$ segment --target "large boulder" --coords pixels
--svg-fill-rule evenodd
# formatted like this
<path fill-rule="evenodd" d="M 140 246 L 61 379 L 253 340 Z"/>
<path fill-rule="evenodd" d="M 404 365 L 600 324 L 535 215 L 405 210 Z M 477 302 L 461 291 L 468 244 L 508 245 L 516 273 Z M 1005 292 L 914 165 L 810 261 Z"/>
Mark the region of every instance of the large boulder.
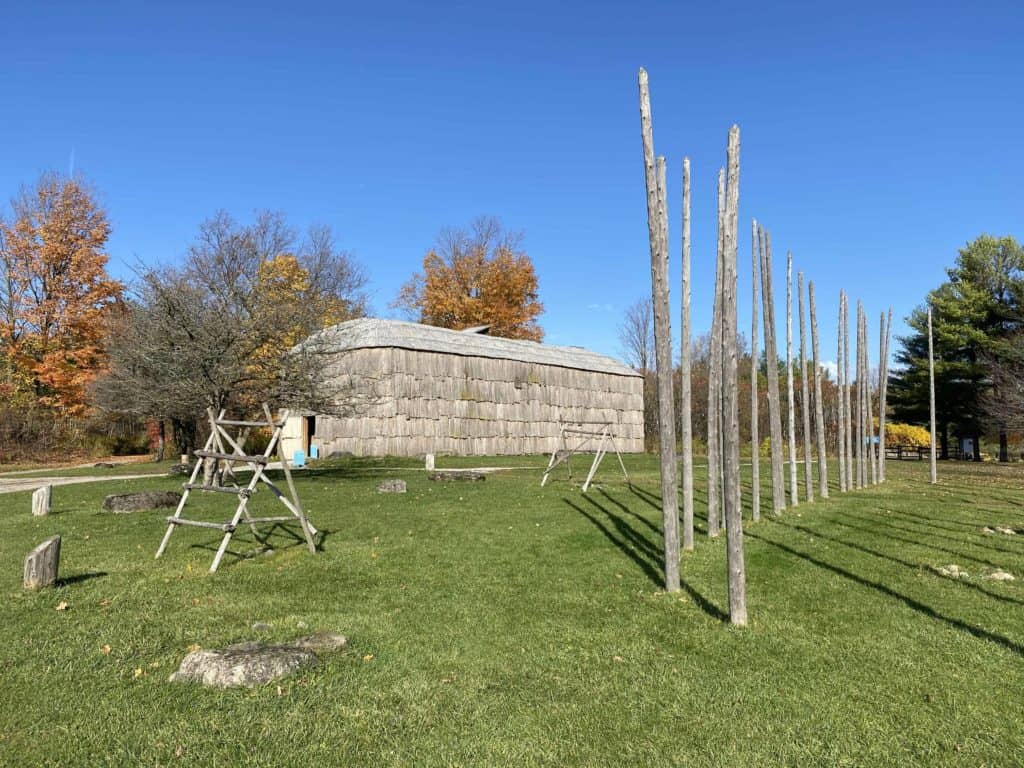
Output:
<path fill-rule="evenodd" d="M 486 473 L 476 470 L 440 470 L 428 473 L 428 479 L 432 481 L 482 481 L 486 480 Z"/>
<path fill-rule="evenodd" d="M 207 686 L 224 688 L 242 686 L 250 687 L 263 684 L 305 668 L 311 668 L 318 663 L 317 652 L 328 652 L 342 650 L 348 646 L 348 639 L 343 635 L 327 632 L 318 632 L 286 644 L 269 645 L 258 642 L 246 642 L 233 645 L 221 650 L 196 650 L 185 656 L 178 669 L 169 679 L 173 682 L 197 682 Z"/>
<path fill-rule="evenodd" d="M 406 481 L 399 479 L 389 479 L 378 484 L 376 489 L 378 493 L 407 493 L 407 486 Z"/>
<path fill-rule="evenodd" d="M 136 511 L 164 508 L 173 508 L 177 506 L 181 498 L 181 493 L 172 491 L 149 491 L 136 493 L 108 495 L 104 500 L 102 505 L 103 509 L 116 513 L 128 513 Z"/>

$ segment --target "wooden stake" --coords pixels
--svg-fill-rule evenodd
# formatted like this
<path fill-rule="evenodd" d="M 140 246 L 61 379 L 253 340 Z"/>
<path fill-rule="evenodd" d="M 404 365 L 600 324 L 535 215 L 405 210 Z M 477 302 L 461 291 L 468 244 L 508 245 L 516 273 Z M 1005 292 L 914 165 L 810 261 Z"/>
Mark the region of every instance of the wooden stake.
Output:
<path fill-rule="evenodd" d="M 667 222 L 664 171 L 664 158 L 655 161 L 647 71 L 641 68 L 638 75 L 642 141 L 646 182 L 654 319 L 660 455 L 660 465 L 665 564 L 665 588 L 669 593 L 680 590 L 679 571 L 678 504 L 675 461 L 674 408 L 672 389 L 672 370 L 667 272 Z"/>
<path fill-rule="evenodd" d="M 889 350 L 893 309 L 890 307 L 887 319 L 883 319 L 884 331 L 880 364 L 880 417 L 879 440 L 879 482 L 885 482 L 886 464 L 886 439 L 887 393 Z"/>
<path fill-rule="evenodd" d="M 841 289 L 839 301 L 839 313 L 837 329 L 837 411 L 838 415 L 837 424 L 837 450 L 839 481 L 839 492 L 846 492 L 847 488 L 845 445 L 845 425 L 844 398 L 843 394 L 845 385 L 843 352 L 844 316 L 843 311 L 844 293 Z"/>
<path fill-rule="evenodd" d="M 869 326 L 866 312 L 863 320 L 865 341 L 864 359 L 865 381 L 865 403 L 867 423 L 867 446 L 868 467 L 871 485 L 877 485 L 877 460 L 875 450 L 875 434 L 872 399 L 870 388 L 871 384 L 870 367 L 870 355 L 868 347 L 868 340 Z"/>
<path fill-rule="evenodd" d="M 807 355 L 807 337 L 805 323 L 804 290 L 804 278 L 802 270 L 797 277 L 800 345 L 801 399 L 805 493 L 808 502 L 813 502 L 814 498 L 812 461 L 811 456 L 811 406 L 809 394 Z"/>
<path fill-rule="evenodd" d="M 690 306 L 691 290 L 690 193 L 690 158 L 683 158 L 682 260 L 682 294 L 680 368 L 680 431 L 682 462 L 681 470 L 683 503 L 683 550 L 691 552 L 694 548 L 694 507 L 693 478 L 691 400 L 691 329 Z"/>
<path fill-rule="evenodd" d="M 771 475 L 773 514 L 780 514 L 785 507 L 785 498 L 779 389 L 778 362 L 773 299 L 770 233 L 762 229 L 761 238 L 762 254 L 761 273 L 768 397 L 771 453 Z"/>
<path fill-rule="evenodd" d="M 723 371 L 723 412 L 724 484 L 723 501 L 726 530 L 730 622 L 735 626 L 744 627 L 747 622 L 740 477 L 737 354 L 737 251 L 740 137 L 738 127 L 734 125 L 729 131 L 727 157 L 728 176 L 723 257 L 723 300 L 722 305 Z"/>
<path fill-rule="evenodd" d="M 864 426 L 863 421 L 863 399 L 862 395 L 863 379 L 861 364 L 862 341 L 861 326 L 861 317 L 862 311 L 860 299 L 858 301 L 856 319 L 856 358 L 855 362 L 856 374 L 855 392 L 856 406 L 856 430 L 855 451 L 856 473 L 856 489 L 862 488 L 864 484 L 863 459 Z"/>
<path fill-rule="evenodd" d="M 937 484 L 936 439 L 936 417 L 934 363 L 932 317 L 932 310 L 929 305 L 928 312 L 928 334 L 930 413 L 930 483 Z"/>
<path fill-rule="evenodd" d="M 752 486 L 751 499 L 752 519 L 756 521 L 760 519 L 759 413 L 758 372 L 758 318 L 760 309 L 758 299 L 758 243 L 759 239 L 757 222 L 755 218 L 752 222 L 751 240 L 752 288 L 751 368 L 750 375 L 751 403 L 751 440 Z"/>
<path fill-rule="evenodd" d="M 721 447 L 721 396 L 722 342 L 721 317 L 725 203 L 725 169 L 719 169 L 717 195 L 718 227 L 715 285 L 712 328 L 709 353 L 707 437 L 708 471 L 707 497 L 708 501 L 708 537 L 717 537 L 720 531 L 720 506 L 722 474 Z"/>
<path fill-rule="evenodd" d="M 814 382 L 815 422 L 818 459 L 819 494 L 822 499 L 829 498 L 826 446 L 823 413 L 821 378 L 821 367 L 814 284 L 811 280 L 808 285 L 810 322 L 811 326 L 812 348 L 812 358 Z"/>
<path fill-rule="evenodd" d="M 798 505 L 797 459 L 795 425 L 795 405 L 793 371 L 792 274 L 792 253 L 787 251 L 787 270 L 786 303 L 787 322 L 786 331 L 786 374 L 787 396 L 787 431 L 789 462 L 790 496 L 791 503 L 794 507 Z"/>
<path fill-rule="evenodd" d="M 847 483 L 847 491 L 854 487 L 853 444 L 853 419 L 851 410 L 850 355 L 848 296 L 844 291 L 843 298 L 843 341 L 844 389 L 843 396 L 844 400 L 845 434 L 846 442 L 844 449 L 846 455 Z"/>

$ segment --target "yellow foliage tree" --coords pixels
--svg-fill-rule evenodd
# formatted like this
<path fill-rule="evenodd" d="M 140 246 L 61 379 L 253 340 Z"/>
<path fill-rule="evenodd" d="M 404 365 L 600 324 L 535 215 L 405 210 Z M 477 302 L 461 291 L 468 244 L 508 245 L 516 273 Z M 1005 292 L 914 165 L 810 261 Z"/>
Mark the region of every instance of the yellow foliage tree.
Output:
<path fill-rule="evenodd" d="M 422 273 L 416 273 L 402 288 L 394 304 L 425 324 L 457 329 L 489 324 L 491 335 L 539 341 L 544 337 L 536 318 L 544 311 L 538 296 L 538 281 L 531 258 L 519 248 L 519 236 L 504 232 L 497 219 L 484 217 L 474 221 L 469 230 L 452 230 L 442 233 L 437 246 L 424 256 Z"/>

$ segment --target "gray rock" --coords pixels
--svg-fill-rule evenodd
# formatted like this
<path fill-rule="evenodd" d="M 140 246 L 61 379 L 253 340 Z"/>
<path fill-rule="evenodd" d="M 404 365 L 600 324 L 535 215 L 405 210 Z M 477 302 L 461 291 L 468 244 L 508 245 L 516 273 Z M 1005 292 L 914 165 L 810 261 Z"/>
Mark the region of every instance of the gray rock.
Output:
<path fill-rule="evenodd" d="M 380 482 L 376 489 L 378 493 L 407 493 L 407 486 L 405 481 L 400 479 L 391 479 Z"/>
<path fill-rule="evenodd" d="M 176 672 L 169 677 L 171 682 L 197 682 L 204 685 L 223 688 L 230 687 L 260 685 L 302 669 L 314 667 L 318 662 L 317 654 L 343 650 L 348 647 L 348 638 L 341 634 L 319 631 L 286 644 L 267 645 L 257 641 L 247 641 L 231 645 L 222 650 L 199 650 L 187 654 Z"/>
<path fill-rule="evenodd" d="M 114 468 L 119 465 L 113 463 L 107 462 L 98 462 L 93 465 L 95 469 L 96 468 Z"/>
<path fill-rule="evenodd" d="M 136 511 L 163 508 L 175 508 L 181 499 L 181 493 L 170 491 L 148 491 L 137 493 L 108 495 L 104 500 L 102 505 L 103 509 L 117 513 L 127 513 Z"/>
<path fill-rule="evenodd" d="M 184 463 L 171 466 L 168 470 L 168 475 L 177 475 L 181 476 L 190 474 L 192 469 L 190 465 Z"/>
<path fill-rule="evenodd" d="M 263 684 L 305 668 L 317 665 L 317 657 L 312 651 L 292 646 L 262 646 L 257 643 L 243 643 L 221 650 L 200 650 L 189 653 L 182 661 L 177 671 L 170 676 L 171 682 L 197 682 L 207 686 L 223 688 L 242 686 L 250 687 Z"/>

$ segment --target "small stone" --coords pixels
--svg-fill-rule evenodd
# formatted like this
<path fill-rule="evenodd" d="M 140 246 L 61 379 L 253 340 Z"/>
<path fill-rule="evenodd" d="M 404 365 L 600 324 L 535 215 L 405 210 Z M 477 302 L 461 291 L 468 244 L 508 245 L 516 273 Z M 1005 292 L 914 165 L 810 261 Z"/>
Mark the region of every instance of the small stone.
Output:
<path fill-rule="evenodd" d="M 987 526 L 981 529 L 984 534 L 986 534 L 990 535 L 995 533 L 995 530 Z"/>
<path fill-rule="evenodd" d="M 179 475 L 177 476 L 189 475 L 191 471 L 191 467 L 186 463 L 179 464 L 173 465 L 168 469 L 168 475 Z"/>
<path fill-rule="evenodd" d="M 1004 526 L 997 526 L 996 531 L 1005 535 L 1017 535 L 1017 530 Z"/>
<path fill-rule="evenodd" d="M 407 486 L 405 481 L 400 479 L 389 479 L 378 484 L 376 489 L 378 493 L 407 493 Z"/>
<path fill-rule="evenodd" d="M 293 641 L 292 646 L 316 652 L 331 652 L 345 649 L 348 645 L 349 641 L 346 635 L 325 631 L 319 631 L 312 634 Z"/>
<path fill-rule="evenodd" d="M 136 493 L 108 495 L 104 500 L 102 505 L 103 509 L 119 514 L 152 509 L 177 507 L 181 497 L 181 493 L 170 491 L 148 491 Z"/>
<path fill-rule="evenodd" d="M 98 462 L 93 465 L 95 469 L 96 468 L 114 468 L 118 465 L 108 462 Z"/>
<path fill-rule="evenodd" d="M 296 627 L 300 629 L 304 629 L 308 628 L 308 624 L 304 621 L 300 620 L 296 622 Z"/>
<path fill-rule="evenodd" d="M 954 564 L 940 567 L 936 569 L 939 574 L 950 578 L 959 579 L 964 579 L 969 578 L 969 574 L 958 566 Z"/>
<path fill-rule="evenodd" d="M 25 561 L 23 583 L 24 587 L 30 589 L 37 589 L 53 585 L 57 580 L 61 546 L 61 537 L 57 535 L 43 542 L 30 552 Z"/>
<path fill-rule="evenodd" d="M 272 629 L 272 625 L 268 623 L 260 621 L 252 623 L 251 629 L 254 631 L 260 631 L 264 632 Z"/>
<path fill-rule="evenodd" d="M 999 581 L 1003 582 L 1008 581 L 1014 581 L 1015 577 L 1011 573 L 1000 570 L 996 570 L 984 577 L 988 580 Z"/>

